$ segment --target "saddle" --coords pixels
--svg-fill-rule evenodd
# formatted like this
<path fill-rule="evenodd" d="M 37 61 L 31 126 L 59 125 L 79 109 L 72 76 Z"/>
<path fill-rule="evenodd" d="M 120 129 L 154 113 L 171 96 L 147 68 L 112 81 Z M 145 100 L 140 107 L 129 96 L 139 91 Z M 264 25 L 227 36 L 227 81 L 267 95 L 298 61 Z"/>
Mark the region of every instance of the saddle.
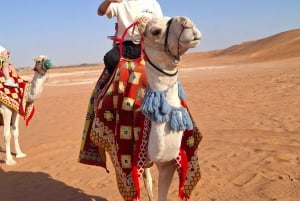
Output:
<path fill-rule="evenodd" d="M 18 113 L 22 116 L 23 116 L 25 121 L 26 125 L 28 125 L 34 114 L 34 110 L 35 110 L 33 103 L 27 103 L 26 101 L 26 97 L 29 92 L 29 87 L 30 83 L 29 82 L 24 80 L 19 76 L 16 74 L 10 72 L 11 79 L 12 78 L 19 86 L 18 88 L 10 87 L 8 87 L 4 85 L 5 79 L 1 69 L 0 67 L 0 102 Z M 3 121 L 0 120 L 0 125 L 3 125 Z M 3 115 L 0 115 L 1 119 Z"/>

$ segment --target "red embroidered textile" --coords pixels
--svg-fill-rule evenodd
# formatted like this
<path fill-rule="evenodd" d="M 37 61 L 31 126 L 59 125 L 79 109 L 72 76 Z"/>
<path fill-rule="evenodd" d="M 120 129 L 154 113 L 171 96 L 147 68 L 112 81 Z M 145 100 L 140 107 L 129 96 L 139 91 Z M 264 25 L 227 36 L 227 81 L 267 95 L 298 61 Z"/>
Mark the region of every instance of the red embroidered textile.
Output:
<path fill-rule="evenodd" d="M 145 89 L 147 82 L 144 70 L 144 65 L 143 60 L 127 60 L 122 58 L 112 77 L 102 91 L 100 88 L 107 76 L 105 72 L 101 75 L 93 92 L 90 101 L 88 109 L 79 157 L 79 162 L 90 165 L 96 165 L 106 168 L 106 161 L 105 152 L 107 152 L 111 159 L 115 169 L 119 191 L 124 199 L 130 201 L 139 198 L 140 194 L 139 183 L 139 179 L 142 174 L 147 154 L 148 132 L 150 128 L 150 121 L 141 113 L 140 108 L 145 93 Z M 180 198 L 189 198 L 192 191 L 201 177 L 200 172 L 200 168 L 196 151 L 201 139 L 201 134 L 194 123 L 194 130 L 185 131 L 182 140 L 180 153 L 176 160 L 177 171 L 180 178 L 179 191 Z M 182 99 L 182 104 L 186 107 L 185 103 Z"/>
<path fill-rule="evenodd" d="M 17 88 L 10 87 L 4 86 L 5 79 L 2 73 L 2 71 L 0 68 L 0 99 L 1 103 L 14 110 L 24 117 L 24 118 L 26 125 L 28 125 L 34 114 L 35 110 L 33 103 L 27 103 L 26 100 L 27 93 L 29 92 L 29 83 L 17 75 L 15 74 L 10 73 L 10 75 L 16 83 L 18 83 L 19 87 Z"/>

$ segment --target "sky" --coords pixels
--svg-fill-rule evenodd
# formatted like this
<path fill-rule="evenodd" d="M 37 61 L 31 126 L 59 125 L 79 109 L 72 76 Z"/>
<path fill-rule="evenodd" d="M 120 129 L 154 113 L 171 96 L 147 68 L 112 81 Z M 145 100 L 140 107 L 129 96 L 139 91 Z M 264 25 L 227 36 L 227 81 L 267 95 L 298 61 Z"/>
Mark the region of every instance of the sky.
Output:
<path fill-rule="evenodd" d="M 56 66 L 102 62 L 104 54 L 111 48 L 112 42 L 106 37 L 114 33 L 114 27 L 115 19 L 109 19 L 105 16 L 101 17 L 97 15 L 97 9 L 102 0 L 7 0 L 1 2 L 1 21 L 0 44 L 11 51 L 11 61 L 18 67 L 29 67 L 34 65 L 33 57 L 43 54 L 48 55 L 54 65 Z M 184 0 L 180 1 L 174 0 L 158 0 L 165 16 L 186 16 L 192 19 L 202 34 L 202 40 L 199 46 L 190 52 L 201 52 L 218 49 L 221 49 L 248 41 L 255 40 L 273 35 L 288 30 L 300 28 L 300 0 L 294 0 Z"/>

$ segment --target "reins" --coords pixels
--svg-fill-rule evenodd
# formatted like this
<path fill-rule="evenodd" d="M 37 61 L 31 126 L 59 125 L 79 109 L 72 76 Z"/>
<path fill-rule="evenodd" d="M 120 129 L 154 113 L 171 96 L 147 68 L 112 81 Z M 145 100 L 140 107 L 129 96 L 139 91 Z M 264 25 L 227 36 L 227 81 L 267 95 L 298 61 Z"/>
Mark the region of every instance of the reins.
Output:
<path fill-rule="evenodd" d="M 133 27 L 138 25 L 139 23 L 140 22 L 136 21 L 135 22 L 131 24 L 131 25 L 126 28 L 121 37 L 122 38 L 114 38 L 114 40 L 118 41 L 120 45 L 119 47 L 120 57 L 123 57 L 122 51 L 123 47 L 123 43 L 126 35 L 129 29 Z"/>

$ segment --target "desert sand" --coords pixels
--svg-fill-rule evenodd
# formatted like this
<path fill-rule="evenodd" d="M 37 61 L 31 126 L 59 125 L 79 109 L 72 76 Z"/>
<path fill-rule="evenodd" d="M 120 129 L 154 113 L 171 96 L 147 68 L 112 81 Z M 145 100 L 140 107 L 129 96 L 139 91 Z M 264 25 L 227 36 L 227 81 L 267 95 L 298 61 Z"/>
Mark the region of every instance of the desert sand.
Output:
<path fill-rule="evenodd" d="M 187 55 L 183 61 L 180 71 L 180 78 L 187 95 L 187 101 L 193 116 L 203 135 L 198 151 L 200 161 L 202 177 L 191 197 L 191 201 L 299 201 L 300 193 L 300 60 L 300 55 L 279 58 L 271 55 L 267 60 L 245 60 L 237 53 L 216 58 L 205 55 L 191 54 Z M 44 91 L 40 99 L 35 102 L 36 112 L 28 127 L 21 120 L 20 131 L 20 141 L 22 149 L 29 156 L 21 159 L 16 159 L 17 164 L 13 166 L 5 166 L 5 149 L 3 140 L 0 141 L 0 201 L 118 201 L 122 200 L 117 188 L 113 167 L 108 159 L 109 174 L 103 168 L 85 165 L 77 162 L 88 101 L 94 86 L 103 68 L 101 65 L 93 67 L 71 68 L 59 68 L 50 70 Z M 179 200 L 177 196 L 178 180 L 176 173 L 168 197 L 168 201 L 174 201 Z M 153 166 L 152 171 L 154 179 L 154 193 L 157 193 L 157 170 Z M 29 80 L 29 72 L 19 72 L 22 77 Z M 145 190 L 142 184 L 142 193 L 141 200 L 147 200 Z M 4 131 L 1 126 L 0 132 Z"/>

